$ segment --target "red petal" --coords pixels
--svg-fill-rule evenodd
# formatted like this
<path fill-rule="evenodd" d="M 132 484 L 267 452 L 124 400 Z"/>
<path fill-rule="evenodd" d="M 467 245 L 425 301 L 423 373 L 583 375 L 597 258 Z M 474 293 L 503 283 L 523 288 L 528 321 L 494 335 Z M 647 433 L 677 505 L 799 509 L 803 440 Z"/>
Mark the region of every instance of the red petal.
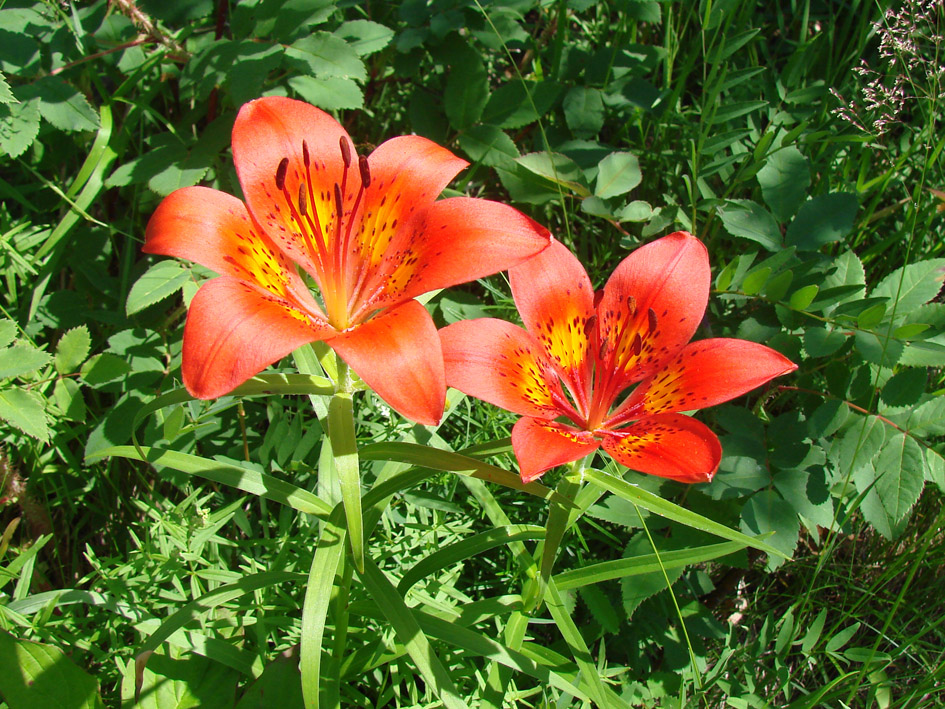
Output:
<path fill-rule="evenodd" d="M 518 414 L 548 419 L 567 414 L 555 401 L 560 388 L 541 348 L 526 331 L 510 323 L 492 318 L 458 321 L 440 330 L 447 384 L 465 393 Z M 557 396 L 558 402 L 563 400 L 563 396 Z"/>
<path fill-rule="evenodd" d="M 198 291 L 192 301 L 186 322 L 183 341 L 183 380 L 188 391 L 196 397 L 206 399 L 222 396 L 303 344 L 327 337 L 334 332 L 331 328 L 314 322 L 307 315 L 288 304 L 243 282 L 224 276 L 206 282 Z"/>
<path fill-rule="evenodd" d="M 510 275 L 513 296 L 526 328 L 540 342 L 550 358 L 558 364 L 572 393 L 581 407 L 585 407 L 590 385 L 588 374 L 589 335 L 593 330 L 588 324 L 594 313 L 594 293 L 589 277 L 577 258 L 561 242 L 554 242 L 540 254 L 512 269 Z"/>
<path fill-rule="evenodd" d="M 421 211 L 398 232 L 372 281 L 372 286 L 365 289 L 365 296 L 379 293 L 372 305 L 397 302 L 429 291 L 467 282 L 508 269 L 537 254 L 551 243 L 550 232 L 513 208 L 506 205 L 481 199 L 459 197 L 442 200 Z"/>
<path fill-rule="evenodd" d="M 228 194 L 204 187 L 188 187 L 176 191 L 162 201 L 148 223 L 143 251 L 195 261 L 221 274 L 255 284 L 280 297 L 296 301 L 304 309 L 320 314 L 320 309 L 299 277 L 293 265 L 254 224 L 243 202 Z"/>
<path fill-rule="evenodd" d="M 639 385 L 621 408 L 621 413 L 607 425 L 617 425 L 617 421 L 663 412 L 686 411 L 709 407 L 735 398 L 777 377 L 795 370 L 797 366 L 778 352 L 758 343 L 735 339 L 716 338 L 691 343 L 681 350 L 665 369 Z"/>
<path fill-rule="evenodd" d="M 283 251 L 317 279 L 323 290 L 337 288 L 333 255 L 337 216 L 335 185 L 340 187 L 345 172 L 340 142 L 345 140 L 353 157 L 352 166 L 348 169 L 343 197 L 346 208 L 350 208 L 361 181 L 351 140 L 341 125 L 328 114 L 306 103 L 282 97 L 267 97 L 249 102 L 241 108 L 234 125 L 232 138 L 234 161 L 249 209 L 260 225 Z M 282 172 L 282 190 L 277 185 L 277 175 Z M 285 159 L 288 163 L 280 172 L 280 164 Z M 307 167 L 305 163 L 306 152 L 309 158 Z"/>
<path fill-rule="evenodd" d="M 414 300 L 384 312 L 374 318 L 331 339 L 328 343 L 376 393 L 394 409 L 409 419 L 427 425 L 436 425 L 444 412 L 446 388 L 440 342 L 431 317 L 424 307 Z"/>
<path fill-rule="evenodd" d="M 721 457 L 721 446 L 715 434 L 700 422 L 682 414 L 663 414 L 643 419 L 629 427 L 604 434 L 603 447 L 618 463 L 634 470 L 687 483 L 710 482 L 718 467 Z"/>
<path fill-rule="evenodd" d="M 521 479 L 527 483 L 536 479 L 549 469 L 580 459 L 600 447 L 600 442 L 587 432 L 579 431 L 557 423 L 529 418 L 522 418 L 513 426 L 512 437 L 513 450 L 519 463 Z"/>
<path fill-rule="evenodd" d="M 706 309 L 710 282 L 710 272 L 707 251 L 702 242 L 686 232 L 677 232 L 639 247 L 620 263 L 606 284 L 598 310 L 601 338 L 605 345 L 606 361 L 613 369 L 617 381 L 613 385 L 616 390 L 644 378 L 655 371 L 694 335 Z"/>

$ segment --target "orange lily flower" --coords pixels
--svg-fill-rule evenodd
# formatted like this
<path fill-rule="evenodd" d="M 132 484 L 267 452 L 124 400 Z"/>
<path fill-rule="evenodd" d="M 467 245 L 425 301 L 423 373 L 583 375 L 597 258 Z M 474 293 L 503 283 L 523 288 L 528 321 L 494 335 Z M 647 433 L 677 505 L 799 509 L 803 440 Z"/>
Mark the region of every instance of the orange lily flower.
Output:
<path fill-rule="evenodd" d="M 234 161 L 245 200 L 206 187 L 187 187 L 170 194 L 159 206 L 147 226 L 144 252 L 194 260 L 221 274 L 200 287 L 191 304 L 184 331 L 182 373 L 185 386 L 196 398 L 220 397 L 303 344 L 323 339 L 394 409 L 420 424 L 436 424 L 443 413 L 446 389 L 440 344 L 432 318 L 414 296 L 502 271 L 539 252 L 551 242 L 548 231 L 509 206 L 485 200 L 459 197 L 435 201 L 438 194 L 468 163 L 419 135 L 389 139 L 366 157 L 358 157 L 348 133 L 333 117 L 308 104 L 287 98 L 266 97 L 242 106 L 232 133 Z M 313 281 L 321 297 L 317 301 L 307 285 Z M 297 265 L 312 279 L 300 275 Z"/>
<path fill-rule="evenodd" d="M 721 459 L 721 445 L 715 434 L 700 422 L 682 413 L 727 401 L 797 368 L 795 364 L 774 350 L 750 341 L 717 338 L 690 342 L 707 307 L 710 279 L 708 253 L 702 242 L 686 232 L 677 232 L 638 248 L 620 263 L 601 292 L 596 295 L 585 269 L 560 242 L 510 271 L 512 292 L 526 329 L 492 318 L 456 322 L 440 331 L 449 386 L 523 416 L 513 427 L 512 442 L 523 481 L 530 482 L 550 468 L 576 460 L 602 447 L 619 463 L 642 472 L 691 483 L 711 481 Z"/>

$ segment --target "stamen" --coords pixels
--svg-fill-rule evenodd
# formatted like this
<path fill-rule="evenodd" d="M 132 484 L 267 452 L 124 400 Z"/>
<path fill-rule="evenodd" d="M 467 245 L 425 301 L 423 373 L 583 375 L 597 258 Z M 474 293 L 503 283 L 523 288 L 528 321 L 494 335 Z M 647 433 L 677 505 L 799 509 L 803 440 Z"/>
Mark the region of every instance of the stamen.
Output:
<path fill-rule="evenodd" d="M 631 346 L 631 350 L 634 356 L 639 356 L 642 350 L 642 340 L 638 332 L 634 337 Z"/>
<path fill-rule="evenodd" d="M 275 183 L 278 190 L 281 191 L 284 189 L 288 165 L 289 161 L 287 157 L 281 159 L 275 174 Z"/>
<path fill-rule="evenodd" d="M 588 318 L 584 325 L 583 331 L 586 338 L 590 338 L 591 337 L 597 322 L 597 315 L 596 314 Z"/>
<path fill-rule="evenodd" d="M 343 160 L 345 168 L 350 167 L 351 163 L 351 154 L 350 147 L 348 142 L 344 136 L 339 138 L 339 142 Z"/>
<path fill-rule="evenodd" d="M 336 208 L 338 219 L 338 229 L 340 229 L 341 221 L 343 217 L 344 212 L 343 211 L 342 194 L 340 186 L 336 183 L 334 186 L 334 193 L 336 204 Z"/>
<path fill-rule="evenodd" d="M 367 157 L 363 156 L 359 156 L 359 168 L 361 176 L 363 189 L 369 188 L 371 181 L 371 177 Z"/>
<path fill-rule="evenodd" d="M 310 164 L 310 157 L 307 142 L 303 139 L 302 145 L 303 157 L 303 163 L 306 168 L 308 168 Z"/>
<path fill-rule="evenodd" d="M 636 299 L 632 296 L 628 296 L 627 301 L 627 305 L 630 312 L 631 316 L 636 314 Z"/>
<path fill-rule="evenodd" d="M 298 201 L 299 211 L 302 216 L 307 216 L 307 199 L 306 186 L 304 183 L 300 183 L 299 186 Z"/>
<path fill-rule="evenodd" d="M 649 331 L 652 332 L 656 330 L 657 324 L 657 316 L 654 310 L 651 307 L 648 311 L 648 319 Z"/>

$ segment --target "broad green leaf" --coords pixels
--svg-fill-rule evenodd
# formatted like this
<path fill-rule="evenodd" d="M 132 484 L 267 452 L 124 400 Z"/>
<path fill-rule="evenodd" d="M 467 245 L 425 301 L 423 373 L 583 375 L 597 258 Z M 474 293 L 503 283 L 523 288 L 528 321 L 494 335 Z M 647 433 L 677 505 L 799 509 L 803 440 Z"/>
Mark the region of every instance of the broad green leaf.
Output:
<path fill-rule="evenodd" d="M 288 79 L 288 85 L 300 95 L 304 100 L 325 110 L 360 109 L 364 104 L 363 90 L 351 79 L 342 77 L 327 77 L 293 76 Z"/>
<path fill-rule="evenodd" d="M 815 524 L 824 527 L 830 527 L 834 519 L 834 509 L 833 502 L 825 483 L 822 475 L 813 474 L 806 470 L 785 470 L 777 472 L 774 476 L 774 485 L 785 501 L 793 510 Z"/>
<path fill-rule="evenodd" d="M 293 648 L 281 653 L 265 667 L 262 673 L 243 693 L 234 709 L 264 709 L 268 707 L 278 707 L 278 709 L 304 709 L 297 650 Z"/>
<path fill-rule="evenodd" d="M 934 298 L 942 288 L 943 269 L 945 269 L 945 258 L 927 260 L 909 264 L 889 274 L 870 293 L 870 297 L 888 297 L 890 301 L 888 307 L 890 313 L 895 306 L 897 319 L 908 315 Z"/>
<path fill-rule="evenodd" d="M 131 367 L 127 360 L 114 354 L 106 352 L 92 356 L 82 366 L 80 372 L 80 379 L 94 389 L 122 379 L 131 372 Z"/>
<path fill-rule="evenodd" d="M 82 670 L 58 648 L 47 644 L 19 639 L 0 628 L 0 695 L 10 709 L 36 709 L 40 707 L 67 707 L 71 709 L 104 709 L 97 680 Z"/>
<path fill-rule="evenodd" d="M 685 567 L 681 565 L 668 567 L 659 564 L 665 552 L 651 554 L 656 558 L 656 565 L 650 572 L 624 577 L 620 583 L 623 608 L 628 619 L 632 618 L 635 612 L 642 602 L 659 592 L 667 589 L 667 581 L 671 587 L 681 576 Z M 654 549 L 647 534 L 639 533 L 629 540 L 623 552 L 625 557 L 638 558 Z M 672 537 L 668 542 L 673 543 Z"/>
<path fill-rule="evenodd" d="M 840 240 L 852 230 L 859 204 L 855 195 L 846 193 L 830 193 L 817 196 L 805 202 L 788 228 L 785 237 L 785 244 L 797 246 L 798 250 L 816 250 L 823 246 Z"/>
<path fill-rule="evenodd" d="M 878 418 L 874 416 L 857 416 L 851 426 L 847 428 L 842 437 L 834 439 L 829 454 L 841 476 L 856 475 L 858 471 L 868 466 L 881 450 L 886 439 L 885 424 Z"/>
<path fill-rule="evenodd" d="M 907 428 L 910 433 L 919 436 L 940 436 L 945 435 L 945 396 L 940 395 L 913 409 L 908 419 Z"/>
<path fill-rule="evenodd" d="M 751 537 L 666 500 L 655 494 L 644 490 L 608 473 L 594 469 L 587 469 L 584 474 L 588 480 L 626 499 L 655 514 L 705 532 L 758 549 L 772 555 L 789 558 L 786 554 L 764 541 Z"/>
<path fill-rule="evenodd" d="M 85 421 L 87 409 L 79 384 L 72 378 L 64 377 L 56 382 L 53 390 L 52 399 L 64 419 L 75 421 Z"/>
<path fill-rule="evenodd" d="M 587 188 L 583 173 L 574 161 L 567 157 L 558 153 L 537 152 L 527 154 L 514 161 L 529 172 L 558 184 L 582 197 L 590 196 L 590 192 Z"/>
<path fill-rule="evenodd" d="M 599 163 L 597 179 L 595 183 L 594 194 L 602 199 L 606 199 L 627 193 L 641 183 L 642 177 L 638 159 L 635 155 L 625 152 L 616 152 L 607 156 Z"/>
<path fill-rule="evenodd" d="M 882 322 L 887 310 L 887 302 L 879 302 L 862 310 L 857 316 L 857 327 L 868 330 L 874 328 Z"/>
<path fill-rule="evenodd" d="M 347 42 L 359 56 L 367 56 L 383 49 L 389 44 L 394 35 L 393 30 L 381 24 L 364 19 L 345 22 L 333 33 Z"/>
<path fill-rule="evenodd" d="M 726 230 L 733 236 L 749 239 L 759 244 L 769 251 L 774 252 L 782 248 L 781 233 L 777 223 L 772 215 L 766 210 L 755 202 L 748 200 L 728 200 L 719 210 L 719 215 Z"/>
<path fill-rule="evenodd" d="M 481 117 L 484 123 L 495 125 L 504 129 L 517 129 L 534 122 L 546 114 L 560 93 L 560 86 L 552 81 L 513 81 L 499 87 L 491 94 Z"/>
<path fill-rule="evenodd" d="M 636 200 L 631 202 L 616 212 L 617 219 L 621 222 L 627 221 L 634 222 L 639 222 L 648 220 L 654 215 L 654 211 L 650 204 L 641 200 Z"/>
<path fill-rule="evenodd" d="M 48 353 L 22 342 L 0 350 L 0 379 L 15 377 L 34 372 L 48 364 L 52 358 Z"/>
<path fill-rule="evenodd" d="M 37 100 L 6 104 L 0 104 L 0 150 L 12 157 L 17 157 L 24 153 L 32 144 L 39 131 L 41 119 Z"/>
<path fill-rule="evenodd" d="M 918 499 L 924 486 L 924 460 L 921 447 L 912 437 L 904 433 L 898 433 L 884 445 L 877 458 L 873 477 L 859 476 L 854 477 L 859 492 L 867 492 L 859 507 L 865 518 L 886 539 L 893 540 L 901 533 L 909 511 Z"/>
<path fill-rule="evenodd" d="M 478 52 L 468 47 L 464 47 L 458 53 L 458 58 L 453 62 L 448 75 L 444 92 L 444 109 L 450 124 L 456 130 L 468 129 L 480 120 L 489 97 L 488 75 Z"/>
<path fill-rule="evenodd" d="M 804 348 L 810 357 L 825 357 L 834 353 L 842 347 L 847 339 L 846 335 L 842 332 L 835 330 L 830 330 L 820 327 L 810 327 L 805 332 L 803 338 Z"/>
<path fill-rule="evenodd" d="M 18 388 L 0 389 L 0 418 L 24 433 L 42 441 L 47 441 L 50 437 L 44 407 L 44 400 L 36 392 Z"/>
<path fill-rule="evenodd" d="M 819 286 L 815 284 L 810 284 L 800 288 L 790 295 L 789 303 L 790 307 L 797 310 L 806 310 L 813 302 L 819 291 Z"/>
<path fill-rule="evenodd" d="M 605 633 L 614 634 L 619 631 L 622 619 L 615 609 L 614 600 L 598 586 L 582 586 L 579 590 L 579 595 L 593 618 Z"/>
<path fill-rule="evenodd" d="M 748 295 L 755 295 L 759 293 L 766 284 L 771 273 L 771 268 L 766 266 L 758 269 L 746 275 L 742 282 L 741 290 Z"/>
<path fill-rule="evenodd" d="M 43 118 L 58 129 L 68 131 L 93 131 L 99 129 L 99 115 L 80 92 L 57 76 L 46 76 L 18 89 L 18 97 L 25 101 L 38 100 L 38 109 Z"/>
<path fill-rule="evenodd" d="M 66 332 L 57 343 L 54 363 L 57 371 L 61 374 L 68 374 L 76 371 L 88 356 L 91 345 L 91 339 L 87 326 L 82 325 Z"/>
<path fill-rule="evenodd" d="M 143 667 L 134 692 L 140 699 L 132 704 L 137 709 L 183 709 L 191 707 L 205 707 L 214 705 L 208 698 L 226 698 L 231 704 L 241 675 L 235 670 L 195 652 L 185 652 L 176 657 L 170 657 L 159 652 L 147 657 L 147 664 Z M 126 697 L 131 689 L 126 680 L 122 689 Z"/>
<path fill-rule="evenodd" d="M 791 505 L 785 503 L 779 494 L 773 490 L 763 490 L 753 495 L 742 510 L 740 526 L 744 532 L 757 535 L 774 532 L 774 536 L 769 538 L 769 543 L 778 550 L 778 557 L 790 558 L 797 544 L 800 525 L 797 514 Z M 783 563 L 783 559 L 768 555 L 768 568 L 775 568 Z"/>
<path fill-rule="evenodd" d="M 13 342 L 18 330 L 16 323 L 11 320 L 4 318 L 0 319 L 0 348 L 5 348 Z"/>
<path fill-rule="evenodd" d="M 498 127 L 490 125 L 475 125 L 459 135 L 458 140 L 460 146 L 472 160 L 490 166 L 510 169 L 514 167 L 514 162 L 520 155 L 517 147 L 512 139 Z"/>
<path fill-rule="evenodd" d="M 353 47 L 339 37 L 323 31 L 305 35 L 288 46 L 285 51 L 287 57 L 297 60 L 310 76 L 322 79 L 330 77 L 350 78 L 362 83 L 366 80 L 367 74 L 364 64 Z"/>
<path fill-rule="evenodd" d="M 769 155 L 763 167 L 758 173 L 756 177 L 761 188 L 764 201 L 779 222 L 787 224 L 803 202 L 811 180 L 808 161 L 795 146 L 788 146 Z"/>
<path fill-rule="evenodd" d="M 602 94 L 600 90 L 583 86 L 575 86 L 568 92 L 563 101 L 563 108 L 567 124 L 576 137 L 592 136 L 598 134 L 604 125 L 604 110 Z"/>
<path fill-rule="evenodd" d="M 903 352 L 904 346 L 902 342 L 888 336 L 884 333 L 880 332 L 856 330 L 854 337 L 857 350 L 866 361 L 890 369 L 898 363 Z"/>

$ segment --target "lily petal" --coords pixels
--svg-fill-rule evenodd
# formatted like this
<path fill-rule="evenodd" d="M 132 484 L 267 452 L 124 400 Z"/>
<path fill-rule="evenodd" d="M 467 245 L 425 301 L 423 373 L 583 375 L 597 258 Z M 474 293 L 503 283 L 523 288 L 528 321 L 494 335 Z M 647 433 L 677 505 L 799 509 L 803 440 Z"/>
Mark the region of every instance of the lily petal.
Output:
<path fill-rule="evenodd" d="M 693 342 L 680 350 L 661 372 L 649 379 L 641 382 L 607 425 L 616 426 L 621 421 L 662 412 L 687 411 L 709 407 L 730 400 L 762 385 L 774 378 L 794 371 L 798 366 L 776 351 L 761 344 L 737 339 L 716 338 Z"/>
<path fill-rule="evenodd" d="M 425 425 L 437 425 L 444 411 L 446 387 L 440 343 L 432 318 L 423 306 L 413 300 L 384 312 L 372 319 L 333 338 L 327 342 L 375 392 L 394 409 L 409 419 Z"/>
<path fill-rule="evenodd" d="M 434 290 L 481 278 L 515 266 L 545 249 L 551 242 L 551 232 L 508 205 L 481 199 L 458 197 L 439 201 L 420 211 L 393 240 L 374 279 L 374 286 L 366 289 L 367 293 L 378 292 L 372 305 L 398 302 Z"/>
<path fill-rule="evenodd" d="M 590 387 L 588 367 L 590 322 L 595 313 L 593 288 L 586 271 L 574 255 L 561 242 L 555 242 L 540 254 L 510 270 L 510 277 L 513 297 L 527 329 L 542 345 L 548 356 L 559 366 L 569 388 L 581 407 L 585 407 Z"/>
<path fill-rule="evenodd" d="M 540 345 L 523 329 L 505 321 L 489 318 L 458 321 L 440 330 L 447 384 L 465 393 L 521 415 L 544 419 L 552 419 L 567 412 L 560 406 L 564 400 L 557 378 Z"/>
<path fill-rule="evenodd" d="M 619 264 L 605 286 L 598 310 L 601 342 L 615 379 L 613 389 L 620 389 L 653 373 L 681 347 L 691 339 L 703 316 L 707 305 L 710 280 L 710 271 L 707 251 L 702 242 L 686 232 L 677 232 L 642 246 L 634 251 Z"/>
<path fill-rule="evenodd" d="M 512 429 L 512 446 L 519 464 L 521 480 L 526 483 L 531 482 L 551 468 L 577 460 L 597 450 L 601 444 L 592 434 L 574 429 L 555 422 L 524 417 L 518 420 Z"/>
<path fill-rule="evenodd" d="M 339 229 L 335 186 L 345 185 L 342 195 L 343 205 L 350 206 L 361 185 L 361 178 L 356 163 L 346 171 L 340 144 L 345 141 L 350 155 L 354 153 L 352 141 L 341 125 L 328 114 L 304 102 L 282 97 L 265 97 L 242 105 L 234 125 L 232 139 L 234 161 L 249 211 L 281 250 L 313 276 L 323 290 L 337 287 L 337 283 L 327 276 L 333 268 L 333 251 Z"/>
<path fill-rule="evenodd" d="M 299 277 L 294 266 L 256 226 L 243 202 L 228 194 L 212 189 L 196 186 L 177 190 L 163 200 L 148 222 L 143 252 L 182 258 L 197 262 L 221 274 L 255 284 L 277 296 L 294 300 L 304 308 L 319 314 L 320 309 Z"/>
<path fill-rule="evenodd" d="M 287 302 L 234 278 L 225 276 L 208 281 L 202 285 L 191 302 L 184 330 L 182 375 L 185 386 L 192 395 L 204 399 L 222 396 L 303 344 L 328 337 L 335 332 L 327 323 L 319 323 Z"/>
<path fill-rule="evenodd" d="M 617 431 L 604 433 L 603 448 L 619 463 L 634 470 L 687 483 L 710 482 L 718 467 L 722 453 L 721 444 L 713 432 L 701 422 L 681 414 L 662 414 L 643 419 L 626 428 Z"/>

